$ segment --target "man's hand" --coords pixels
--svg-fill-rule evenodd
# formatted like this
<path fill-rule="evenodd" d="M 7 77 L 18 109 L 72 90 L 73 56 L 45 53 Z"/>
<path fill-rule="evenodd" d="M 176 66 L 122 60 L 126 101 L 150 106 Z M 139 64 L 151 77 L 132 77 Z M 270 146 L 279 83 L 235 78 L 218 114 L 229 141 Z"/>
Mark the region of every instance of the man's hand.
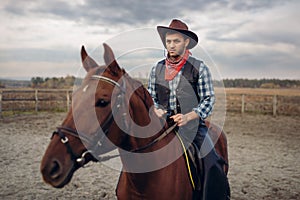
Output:
<path fill-rule="evenodd" d="M 181 113 L 174 115 L 169 118 L 172 118 L 173 119 L 175 123 L 177 123 L 179 127 L 182 126 L 186 125 L 188 122 L 194 119 L 196 119 L 200 117 L 193 111 L 191 112 L 190 112 L 186 114 L 181 114 Z"/>
<path fill-rule="evenodd" d="M 163 116 L 167 111 L 166 110 L 154 108 L 154 111 L 159 118 L 162 118 Z"/>

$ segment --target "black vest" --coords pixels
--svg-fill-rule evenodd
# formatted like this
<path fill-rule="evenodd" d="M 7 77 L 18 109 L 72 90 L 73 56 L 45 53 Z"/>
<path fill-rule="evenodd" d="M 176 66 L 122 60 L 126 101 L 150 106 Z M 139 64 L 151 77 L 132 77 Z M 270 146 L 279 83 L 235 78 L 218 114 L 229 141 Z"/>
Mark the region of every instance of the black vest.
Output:
<path fill-rule="evenodd" d="M 185 114 L 189 112 L 199 104 L 198 86 L 199 72 L 199 67 L 202 62 L 190 56 L 184 66 L 181 77 L 176 90 L 177 104 L 177 108 L 176 112 Z M 169 102 L 170 94 L 169 81 L 165 81 L 165 59 L 157 63 L 155 74 L 156 76 L 156 80 L 155 85 L 157 102 L 164 110 L 169 110 Z"/>

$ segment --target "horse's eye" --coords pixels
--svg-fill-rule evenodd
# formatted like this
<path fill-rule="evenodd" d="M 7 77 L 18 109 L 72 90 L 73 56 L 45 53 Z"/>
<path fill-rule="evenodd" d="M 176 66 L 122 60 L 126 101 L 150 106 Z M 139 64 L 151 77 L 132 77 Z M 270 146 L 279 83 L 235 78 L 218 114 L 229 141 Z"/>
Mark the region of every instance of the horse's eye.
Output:
<path fill-rule="evenodd" d="M 110 102 L 103 99 L 99 99 L 99 101 L 98 99 L 95 105 L 97 107 L 103 107 L 107 106 Z"/>

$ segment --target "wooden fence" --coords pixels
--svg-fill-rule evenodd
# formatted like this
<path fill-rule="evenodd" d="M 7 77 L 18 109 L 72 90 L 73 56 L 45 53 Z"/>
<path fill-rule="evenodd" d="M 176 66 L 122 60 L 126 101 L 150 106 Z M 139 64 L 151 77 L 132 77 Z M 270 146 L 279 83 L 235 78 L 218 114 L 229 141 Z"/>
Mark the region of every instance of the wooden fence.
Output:
<path fill-rule="evenodd" d="M 287 115 L 300 116 L 300 96 L 291 96 L 275 95 L 253 94 L 226 94 L 226 110 L 230 112 L 250 113 L 254 113 L 271 114 L 274 116 L 279 115 Z"/>
<path fill-rule="evenodd" d="M 70 109 L 72 97 L 72 90 L 56 89 L 2 89 L 0 92 L 0 116 L 5 112 L 15 112 L 36 111 L 34 112 L 43 111 L 66 111 Z"/>
<path fill-rule="evenodd" d="M 72 98 L 72 90 L 46 89 L 2 89 L 0 92 L 0 117 L 6 112 L 21 112 L 28 111 L 32 112 L 47 111 L 66 111 L 70 109 Z M 226 95 L 226 111 L 229 112 L 252 113 L 259 113 L 275 115 L 289 115 L 300 116 L 300 96 L 265 95 L 259 94 L 229 94 Z M 218 94 L 215 109 L 225 106 L 217 103 L 225 101 L 218 101 Z"/>

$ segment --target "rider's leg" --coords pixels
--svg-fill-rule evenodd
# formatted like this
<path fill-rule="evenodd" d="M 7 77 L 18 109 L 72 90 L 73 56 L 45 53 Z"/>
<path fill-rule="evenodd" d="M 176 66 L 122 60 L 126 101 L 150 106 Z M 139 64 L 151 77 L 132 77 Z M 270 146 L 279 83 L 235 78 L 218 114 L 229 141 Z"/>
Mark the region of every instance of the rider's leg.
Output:
<path fill-rule="evenodd" d="M 223 161 L 216 152 L 213 143 L 210 138 L 208 134 L 208 129 L 204 122 L 199 125 L 197 133 L 194 142 L 200 150 L 200 160 L 202 157 L 204 173 L 203 182 L 203 195 L 202 200 L 209 200 L 213 199 L 217 200 L 222 199 L 226 199 L 227 188 L 227 184 L 228 184 L 226 175 L 223 170 Z"/>

